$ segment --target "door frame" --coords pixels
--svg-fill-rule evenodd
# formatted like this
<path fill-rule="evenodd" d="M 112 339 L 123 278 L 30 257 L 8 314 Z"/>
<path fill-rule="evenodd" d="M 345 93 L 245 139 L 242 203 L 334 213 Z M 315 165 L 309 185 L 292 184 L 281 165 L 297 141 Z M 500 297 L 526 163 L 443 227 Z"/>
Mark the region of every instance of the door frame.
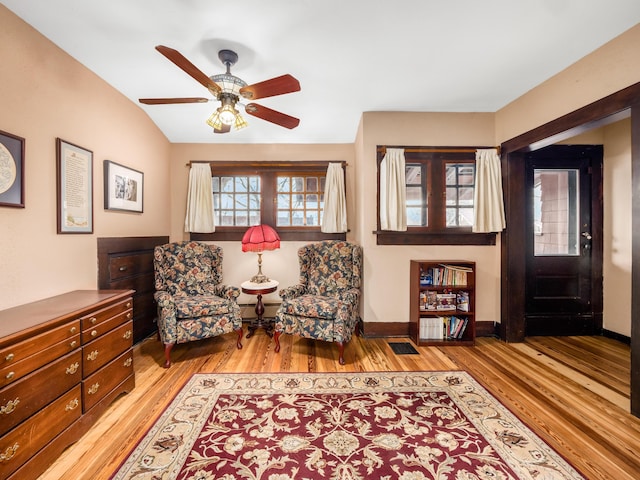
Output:
<path fill-rule="evenodd" d="M 536 128 L 502 143 L 501 156 L 506 223 L 507 227 L 501 236 L 501 323 L 499 327 L 500 338 L 508 342 L 520 342 L 524 340 L 524 298 L 525 260 L 520 252 L 525 239 L 525 200 L 523 190 L 525 168 L 524 163 L 524 154 L 580 134 L 615 122 L 631 116 L 632 202 L 632 246 L 631 285 L 632 291 L 640 291 L 640 82 L 628 87 Z M 631 414 L 640 417 L 640 295 L 632 295 L 631 314 Z"/>

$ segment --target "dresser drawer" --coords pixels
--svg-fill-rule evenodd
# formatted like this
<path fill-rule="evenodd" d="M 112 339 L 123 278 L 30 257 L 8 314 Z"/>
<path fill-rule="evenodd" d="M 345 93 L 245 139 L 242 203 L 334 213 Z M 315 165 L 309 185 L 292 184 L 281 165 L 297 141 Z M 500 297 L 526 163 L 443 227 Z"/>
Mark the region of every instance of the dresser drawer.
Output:
<path fill-rule="evenodd" d="M 0 435 L 5 433 L 31 415 L 82 381 L 81 372 L 81 352 L 79 348 L 73 352 L 44 367 L 0 390 Z"/>
<path fill-rule="evenodd" d="M 91 329 L 97 326 L 101 323 L 109 320 L 115 316 L 133 308 L 133 302 L 132 298 L 127 298 L 115 304 L 100 310 L 97 310 L 81 318 L 81 327 L 83 332 Z"/>
<path fill-rule="evenodd" d="M 129 376 L 133 374 L 133 351 L 130 349 L 112 361 L 106 366 L 87 378 L 82 383 L 83 410 L 85 413 L 103 398 L 112 390 Z"/>
<path fill-rule="evenodd" d="M 81 399 L 81 385 L 77 386 L 0 438 L 0 454 L 3 458 L 0 462 L 0 478 L 6 478 L 81 416 L 82 410 L 80 403 Z"/>
<path fill-rule="evenodd" d="M 113 358 L 132 347 L 133 341 L 133 322 L 130 321 L 119 327 L 91 342 L 83 346 L 83 378 L 85 378 L 103 366 L 110 362 Z"/>
<path fill-rule="evenodd" d="M 10 364 L 0 369 L 0 388 L 8 385 L 27 375 L 41 367 L 80 347 L 79 321 L 76 326 L 70 327 L 62 327 L 67 334 L 74 330 L 75 334 L 60 342 L 47 347 L 43 346 L 39 352 L 23 359 L 19 361 L 4 362 Z M 16 356 L 22 357 L 22 351 L 17 348 L 11 350 L 16 352 Z M 60 336 L 56 334 L 56 339 Z"/>
<path fill-rule="evenodd" d="M 99 337 L 113 329 L 129 321 L 133 320 L 133 310 L 129 309 L 121 313 L 116 314 L 116 315 L 101 322 L 96 322 L 96 324 L 90 328 L 82 331 L 81 339 L 83 345 L 84 345 Z"/>
<path fill-rule="evenodd" d="M 136 253 L 114 256 L 116 255 L 110 255 L 108 264 L 109 273 L 109 277 L 111 281 L 117 280 L 123 278 L 153 272 L 153 254 L 149 252 Z"/>
<path fill-rule="evenodd" d="M 20 342 L 15 343 L 7 347 L 0 349 L 0 369 L 12 365 L 48 347 L 63 341 L 68 340 L 80 333 L 80 324 L 79 320 L 75 320 L 43 333 L 29 338 Z"/>

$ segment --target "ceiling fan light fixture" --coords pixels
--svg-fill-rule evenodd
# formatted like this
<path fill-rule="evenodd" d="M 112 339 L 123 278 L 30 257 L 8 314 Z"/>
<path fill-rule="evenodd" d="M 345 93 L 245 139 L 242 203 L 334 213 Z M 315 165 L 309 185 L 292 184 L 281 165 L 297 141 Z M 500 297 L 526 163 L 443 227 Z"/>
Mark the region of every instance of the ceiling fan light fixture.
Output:
<path fill-rule="evenodd" d="M 220 118 L 220 108 L 215 111 L 212 114 L 206 122 L 207 124 L 215 130 L 220 130 L 223 128 L 223 124 Z"/>
<path fill-rule="evenodd" d="M 239 130 L 248 126 L 248 124 L 245 119 L 241 116 L 239 112 L 236 111 L 235 124 L 235 126 L 234 124 L 236 130 Z"/>

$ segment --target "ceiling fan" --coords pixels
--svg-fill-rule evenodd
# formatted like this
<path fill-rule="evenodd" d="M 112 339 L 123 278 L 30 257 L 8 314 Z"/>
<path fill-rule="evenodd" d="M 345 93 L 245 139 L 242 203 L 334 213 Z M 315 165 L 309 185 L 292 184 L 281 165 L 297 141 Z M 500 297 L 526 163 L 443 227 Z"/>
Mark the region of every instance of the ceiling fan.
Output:
<path fill-rule="evenodd" d="M 248 100 L 253 100 L 300 91 L 300 85 L 297 79 L 287 74 L 250 85 L 241 79 L 231 74 L 230 69 L 238 60 L 238 55 L 232 50 L 219 50 L 218 57 L 226 67 L 226 73 L 210 76 L 206 75 L 175 49 L 160 45 L 155 47 L 158 51 L 189 75 L 205 87 L 221 104 L 207 121 L 215 133 L 228 133 L 233 127 L 237 130 L 246 127 L 247 123 L 240 114 L 236 107 L 239 103 L 241 97 Z M 243 106 L 246 113 L 292 130 L 299 125 L 299 119 L 255 103 L 249 103 Z M 193 103 L 205 103 L 212 100 L 202 97 L 186 97 L 182 98 L 142 98 L 138 101 L 148 105 Z"/>

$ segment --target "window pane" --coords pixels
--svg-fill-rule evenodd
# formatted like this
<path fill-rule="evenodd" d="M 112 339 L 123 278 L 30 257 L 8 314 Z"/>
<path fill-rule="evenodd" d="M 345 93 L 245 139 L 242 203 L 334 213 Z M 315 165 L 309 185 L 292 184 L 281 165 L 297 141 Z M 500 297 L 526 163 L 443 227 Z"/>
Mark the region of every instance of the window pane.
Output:
<path fill-rule="evenodd" d="M 405 177 L 406 185 L 422 185 L 422 169 L 420 165 L 405 165 Z"/>
<path fill-rule="evenodd" d="M 474 179 L 475 173 L 475 168 L 470 166 L 461 166 L 458 170 L 458 184 L 463 185 L 474 185 L 475 177 Z"/>
<path fill-rule="evenodd" d="M 318 190 L 318 178 L 316 177 L 307 177 L 306 180 L 306 191 L 309 192 L 317 192 Z"/>
<path fill-rule="evenodd" d="M 278 183 L 277 181 L 278 187 L 278 192 L 290 192 L 291 190 L 290 181 L 290 177 L 286 176 L 287 177 L 278 177 Z"/>
<path fill-rule="evenodd" d="M 291 222 L 293 226 L 304 226 L 304 213 L 300 211 L 293 211 L 291 212 L 292 216 L 292 222 Z"/>
<path fill-rule="evenodd" d="M 458 191 L 458 201 L 461 206 L 463 205 L 468 206 L 473 206 L 474 196 L 474 188 L 467 188 L 461 187 Z"/>
<path fill-rule="evenodd" d="M 288 211 L 278 211 L 277 220 L 277 225 L 282 226 L 291 226 L 291 221 L 290 212 Z"/>
<path fill-rule="evenodd" d="M 304 179 L 301 177 L 293 177 L 291 180 L 292 184 L 292 188 L 291 191 L 294 192 L 300 192 L 304 191 Z"/>
<path fill-rule="evenodd" d="M 281 194 L 277 196 L 277 208 L 280 209 L 287 209 L 287 211 L 290 207 L 290 196 L 288 195 Z"/>
<path fill-rule="evenodd" d="M 578 170 L 571 169 L 565 170 L 556 169 L 552 170 L 534 169 L 534 255 L 570 255 L 574 256 L 579 254 L 579 195 Z"/>
<path fill-rule="evenodd" d="M 407 210 L 407 226 L 422 226 L 422 208 L 408 207 Z"/>

